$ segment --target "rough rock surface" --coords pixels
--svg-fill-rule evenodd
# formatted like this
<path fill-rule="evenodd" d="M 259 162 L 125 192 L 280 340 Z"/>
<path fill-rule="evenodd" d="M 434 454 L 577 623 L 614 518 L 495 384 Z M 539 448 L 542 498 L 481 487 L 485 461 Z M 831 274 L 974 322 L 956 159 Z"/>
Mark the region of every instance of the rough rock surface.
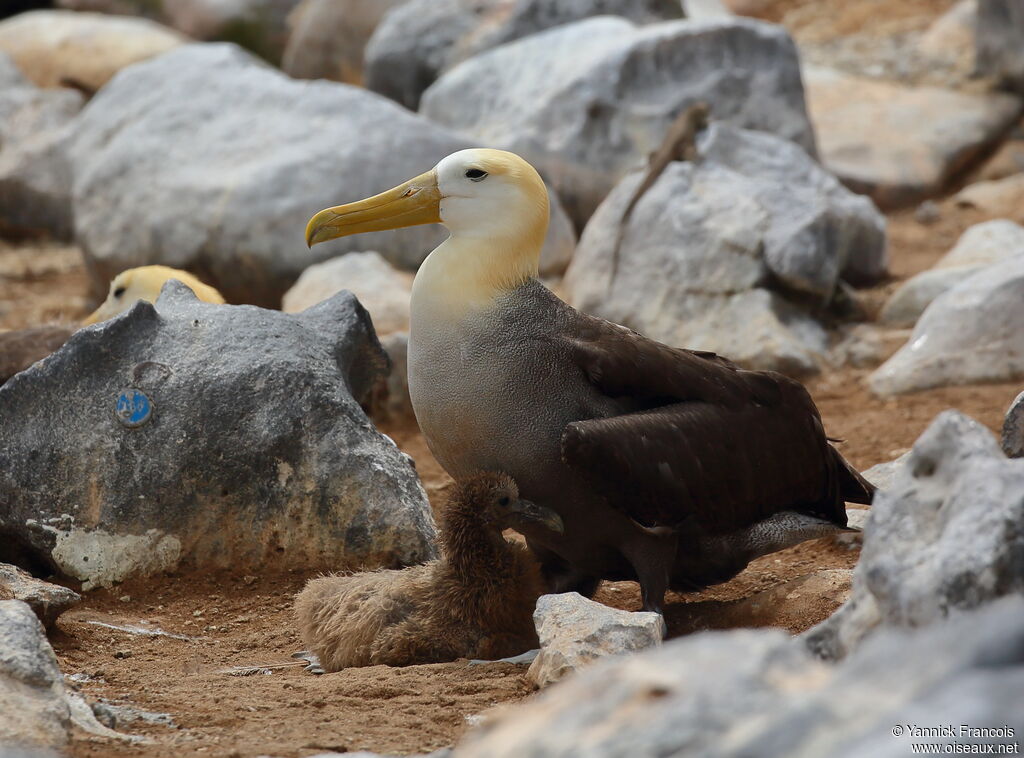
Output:
<path fill-rule="evenodd" d="M 547 686 L 591 664 L 597 659 L 639 650 L 660 644 L 666 632 L 665 620 L 659 613 L 621 611 L 590 600 L 574 592 L 540 596 L 533 616 L 540 642 L 540 651 L 528 670 L 528 678 L 539 687 Z"/>
<path fill-rule="evenodd" d="M 1017 256 L 985 267 L 935 299 L 920 317 L 907 344 L 871 375 L 869 382 L 872 391 L 880 395 L 892 395 L 941 386 L 1024 379 L 1024 331 L 1019 326 L 1024 320 L 1024 256 Z"/>
<path fill-rule="evenodd" d="M 68 239 L 71 234 L 71 183 L 70 170 L 60 147 L 64 130 L 82 107 L 83 99 L 79 93 L 71 90 L 43 90 L 30 83 L 7 55 L 0 53 L 0 227 L 12 230 L 45 230 L 58 239 Z"/>
<path fill-rule="evenodd" d="M 1024 720 L 1018 699 L 1024 680 L 1024 599 L 1010 597 L 991 607 L 921 631 L 891 630 L 877 637 L 836 667 L 815 660 L 783 632 L 746 630 L 692 635 L 627 658 L 604 661 L 521 705 L 503 710 L 456 746 L 454 758 L 568 758 L 581 755 L 609 758 L 647 758 L 690 755 L 712 758 L 816 758 L 901 757 L 910 754 L 910 733 L 894 736 L 893 725 L 988 724 L 1013 728 L 1015 737 L 925 739 L 930 742 L 992 744 L 994 749 L 1018 741 Z"/>
<path fill-rule="evenodd" d="M 176 567 L 254 569 L 273 565 L 304 569 L 405 565 L 433 557 L 435 532 L 429 505 L 409 459 L 373 428 L 356 401 L 367 402 L 386 371 L 386 362 L 365 310 L 346 292 L 297 316 L 245 306 L 201 304 L 186 286 L 170 281 L 155 306 L 141 302 L 117 318 L 78 331 L 61 350 L 0 387 L 0 531 L 28 547 L 62 573 L 82 580 L 87 588 Z M 132 428 L 115 414 L 121 394 L 143 391 L 152 405 L 149 419 Z"/>
<path fill-rule="evenodd" d="M 1017 0 L 978 0 L 978 6 L 975 41 L 976 47 L 976 66 L 979 73 L 993 77 L 1001 83 L 1024 94 L 1024 6 Z"/>
<path fill-rule="evenodd" d="M 973 609 L 1007 594 L 1024 592 L 1024 530 L 1024 461 L 1006 459 L 990 431 L 957 411 L 945 411 L 937 417 L 915 444 L 907 460 L 890 483 L 876 495 L 864 534 L 864 546 L 854 574 L 853 595 L 835 615 L 803 635 L 811 649 L 827 659 L 843 658 L 879 626 L 920 627 L 940 620 L 956 609 Z"/>
<path fill-rule="evenodd" d="M 408 386 L 408 332 L 395 332 L 381 338 L 381 344 L 387 354 L 391 364 L 391 371 L 387 380 L 387 393 L 382 407 L 374 409 L 376 414 L 382 414 L 384 418 L 415 418 Z"/>
<path fill-rule="evenodd" d="M 41 87 L 58 87 L 70 84 L 94 91 L 103 86 L 110 78 L 124 67 L 163 53 L 186 42 L 186 38 L 172 30 L 146 19 L 111 16 L 103 14 L 66 11 L 36 11 L 18 15 L 0 22 L 0 51 L 7 53 L 32 82 Z"/>
<path fill-rule="evenodd" d="M 396 269 L 375 251 L 348 254 L 307 268 L 282 299 L 282 310 L 287 313 L 298 313 L 344 290 L 352 292 L 369 313 L 378 336 L 408 330 L 412 275 Z"/>
<path fill-rule="evenodd" d="M 425 89 L 443 72 L 459 62 L 492 48 L 545 30 L 591 17 L 607 14 L 626 18 L 639 23 L 681 18 L 682 10 L 679 0 L 410 0 L 385 16 L 366 47 L 366 86 L 415 110 Z"/>
<path fill-rule="evenodd" d="M 46 628 L 50 628 L 61 614 L 81 602 L 81 596 L 71 589 L 34 578 L 27 572 L 15 566 L 5 563 L 0 563 L 0 600 L 14 599 L 27 603 Z"/>
<path fill-rule="evenodd" d="M 954 247 L 935 264 L 934 268 L 916 275 L 900 286 L 887 301 L 880 315 L 881 320 L 888 324 L 899 326 L 912 326 L 932 301 L 978 271 L 984 266 L 1008 258 L 1024 254 L 1024 227 L 1007 219 L 999 219 L 973 225 L 963 233 Z"/>
<path fill-rule="evenodd" d="M 1001 446 L 1004 453 L 1007 457 L 1014 458 L 1024 457 L 1024 391 L 1015 398 L 1006 414 L 1001 434 Z"/>
<path fill-rule="evenodd" d="M 636 204 L 622 239 L 614 279 L 609 283 L 622 214 L 644 174 L 637 171 L 621 181 L 587 224 L 564 283 L 569 302 L 578 308 L 625 325 L 668 344 L 717 351 L 745 365 L 802 374 L 814 371 L 827 341 L 823 330 L 806 309 L 787 301 L 786 295 L 797 291 L 822 303 L 828 301 L 842 276 L 861 282 L 879 278 L 886 270 L 884 220 L 868 200 L 845 189 L 798 146 L 776 137 L 715 123 L 699 136 L 696 162 L 673 162 Z"/>
<path fill-rule="evenodd" d="M 0 600 L 0 752 L 23 750 L 30 755 L 32 749 L 60 751 L 66 746 L 69 738 L 70 716 L 65 697 L 65 687 L 55 654 L 46 638 L 43 628 L 30 607 L 20 600 Z"/>
<path fill-rule="evenodd" d="M 876 464 L 861 473 L 862 475 L 879 489 L 886 489 L 890 487 L 895 479 L 898 472 L 905 468 L 910 457 L 910 450 L 892 460 Z"/>
<path fill-rule="evenodd" d="M 83 248 L 95 282 L 105 291 L 111 277 L 126 268 L 155 263 L 193 270 L 233 301 L 276 307 L 285 291 L 308 265 L 353 251 L 377 250 L 394 264 L 413 270 L 446 235 L 440 226 L 427 226 L 349 237 L 307 249 L 302 233 L 309 218 L 322 208 L 371 196 L 423 172 L 449 153 L 472 145 L 459 137 L 365 90 L 337 83 L 295 81 L 229 44 L 188 45 L 125 71 L 93 98 L 77 120 L 70 150 L 74 171 L 74 212 L 76 236 Z M 544 258 L 567 262 L 575 243 L 571 226 L 555 201 Z"/>
<path fill-rule="evenodd" d="M 302 0 L 289 17 L 290 34 L 282 58 L 281 67 L 290 76 L 308 79 L 325 78 L 358 85 L 363 81 L 364 49 L 375 28 L 387 12 L 408 0 Z"/>
<path fill-rule="evenodd" d="M 954 175 L 1005 133 L 1020 114 L 1021 100 L 1007 94 L 969 94 L 929 87 L 912 88 L 892 83 L 850 76 L 830 69 L 807 67 L 804 72 L 807 100 L 823 164 L 851 188 L 870 195 L 882 209 L 912 205 L 939 193 Z"/>
<path fill-rule="evenodd" d="M 670 124 L 678 114 L 697 101 L 711 102 L 713 118 L 792 139 L 813 154 L 814 136 L 805 109 L 797 52 L 791 40 L 781 27 L 748 20 L 667 22 L 639 28 L 622 18 L 599 17 L 552 29 L 475 56 L 450 70 L 425 92 L 420 111 L 435 121 L 464 131 L 484 143 L 509 149 L 531 161 L 552 184 L 580 228 L 616 183 L 630 170 L 646 164 L 647 156 L 660 145 Z"/>

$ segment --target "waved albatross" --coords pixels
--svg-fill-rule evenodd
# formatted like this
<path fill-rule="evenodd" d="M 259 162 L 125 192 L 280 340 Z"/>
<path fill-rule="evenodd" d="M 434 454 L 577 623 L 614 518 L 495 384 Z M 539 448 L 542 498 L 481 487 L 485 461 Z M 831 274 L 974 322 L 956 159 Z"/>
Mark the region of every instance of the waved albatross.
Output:
<path fill-rule="evenodd" d="M 413 284 L 408 355 L 410 395 L 419 425 L 436 460 L 457 480 L 481 471 L 504 471 L 516 480 L 523 497 L 557 512 L 565 523 L 562 534 L 539 529 L 524 532 L 553 592 L 576 590 L 590 596 L 601 579 L 640 581 L 644 610 L 660 610 L 667 588 L 688 591 L 730 579 L 756 557 L 846 527 L 845 501 L 870 503 L 874 489 L 830 445 L 814 402 L 801 384 L 777 373 L 744 370 L 715 354 L 668 347 L 621 326 L 575 311 L 537 281 L 538 262 L 549 219 L 547 189 L 535 169 L 514 153 L 471 148 L 449 155 L 430 171 L 375 197 L 320 211 L 305 230 L 309 245 L 347 235 L 432 223 L 443 223 L 451 235 L 422 262 Z"/>

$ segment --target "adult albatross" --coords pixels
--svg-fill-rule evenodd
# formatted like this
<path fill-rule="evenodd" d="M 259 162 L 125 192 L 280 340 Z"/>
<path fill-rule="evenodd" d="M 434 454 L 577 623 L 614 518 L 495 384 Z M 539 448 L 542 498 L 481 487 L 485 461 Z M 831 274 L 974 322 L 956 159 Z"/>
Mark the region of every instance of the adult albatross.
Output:
<path fill-rule="evenodd" d="M 309 245 L 342 236 L 430 223 L 444 224 L 451 234 L 421 265 L 413 284 L 408 357 L 410 394 L 419 425 L 436 460 L 457 480 L 481 471 L 507 472 L 516 482 L 523 497 L 557 511 L 565 524 L 562 534 L 540 529 L 526 534 L 552 590 L 592 594 L 601 579 L 640 581 L 644 610 L 660 610 L 666 589 L 693 590 L 731 578 L 756 557 L 846 527 L 845 501 L 870 503 L 874 489 L 830 445 L 814 403 L 802 385 L 777 373 L 745 370 L 714 354 L 668 347 L 621 326 L 577 312 L 537 281 L 538 262 L 549 219 L 547 189 L 535 169 L 514 153 L 471 148 L 449 155 L 429 171 L 375 197 L 321 211 L 310 220 L 305 233 Z"/>

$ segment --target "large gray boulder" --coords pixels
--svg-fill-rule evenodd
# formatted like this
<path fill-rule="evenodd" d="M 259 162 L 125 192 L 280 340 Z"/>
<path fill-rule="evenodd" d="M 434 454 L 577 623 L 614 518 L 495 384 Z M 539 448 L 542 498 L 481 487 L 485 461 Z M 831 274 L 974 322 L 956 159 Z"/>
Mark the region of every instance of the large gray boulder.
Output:
<path fill-rule="evenodd" d="M 1017 0 L 978 0 L 977 19 L 975 30 L 976 66 L 979 73 L 993 77 L 1001 84 L 1024 93 L 1024 6 Z"/>
<path fill-rule="evenodd" d="M 959 174 L 1006 134 L 1021 113 L 1021 100 L 1008 94 L 959 92 L 935 87 L 910 87 L 886 81 L 852 76 L 829 69 L 808 66 L 804 72 L 807 102 L 824 165 L 851 188 L 870 195 L 879 206 L 886 209 L 912 205 L 939 194 Z"/>
<path fill-rule="evenodd" d="M 907 344 L 871 375 L 869 381 L 872 391 L 879 395 L 893 395 L 942 386 L 1015 380 L 1024 377 L 1024 329 L 1019 328 L 1024 321 L 1024 256 L 1016 256 L 1001 262 L 986 266 L 935 299 L 920 317 Z"/>
<path fill-rule="evenodd" d="M 913 326 L 929 304 L 939 296 L 979 271 L 985 266 L 1005 259 L 1024 254 L 1024 227 L 1007 219 L 996 219 L 971 226 L 963 233 L 954 247 L 930 269 L 913 277 L 899 287 L 887 301 L 880 314 L 880 321 L 895 326 Z"/>
<path fill-rule="evenodd" d="M 457 745 L 454 758 L 574 758 L 581 755 L 608 758 L 653 758 L 660 756 L 791 758 L 858 758 L 866 755 L 898 758 L 910 754 L 912 742 L 991 744 L 994 752 L 1011 752 L 1024 724 L 1019 695 L 1024 683 L 1024 600 L 1017 597 L 921 631 L 886 631 L 837 667 L 816 661 L 783 631 L 738 631 L 696 634 L 632 656 L 603 661 L 518 706 L 504 709 Z M 983 726 L 1003 730 L 989 736 L 958 735 L 913 739 L 909 731 L 893 732 L 909 724 L 932 727 L 944 724 Z"/>
<path fill-rule="evenodd" d="M 748 20 L 667 22 L 639 28 L 622 18 L 598 17 L 549 30 L 480 54 L 451 69 L 424 93 L 420 111 L 435 121 L 460 130 L 488 144 L 514 150 L 538 167 L 555 187 L 576 224 L 581 227 L 620 178 L 630 170 L 644 164 L 649 153 L 660 145 L 668 127 L 679 113 L 700 100 L 712 104 L 712 117 L 735 125 L 769 132 L 792 140 L 814 155 L 814 138 L 805 107 L 796 47 L 782 27 Z"/>
<path fill-rule="evenodd" d="M 852 597 L 832 617 L 804 635 L 811 649 L 828 659 L 844 657 L 879 627 L 920 627 L 939 621 L 955 610 L 972 609 L 1005 595 L 1024 591 L 1024 461 L 1006 459 L 992 434 L 977 422 L 953 410 L 941 413 L 916 442 L 904 465 L 900 466 L 891 482 L 876 495 L 864 532 L 864 545 L 854 576 Z"/>
<path fill-rule="evenodd" d="M 397 266 L 413 270 L 446 235 L 438 225 L 354 236 L 307 249 L 302 233 L 309 218 L 322 208 L 371 196 L 425 171 L 451 152 L 471 146 L 467 141 L 365 90 L 335 82 L 298 82 L 265 65 L 231 44 L 189 45 L 125 70 L 92 99 L 76 122 L 70 152 L 74 173 L 74 227 L 97 287 L 105 291 L 110 278 L 126 268 L 157 263 L 194 270 L 231 300 L 273 307 L 307 266 L 351 251 L 376 250 Z M 567 262 L 576 239 L 556 199 L 544 259 Z"/>
<path fill-rule="evenodd" d="M 715 123 L 698 137 L 696 161 L 671 163 L 634 207 L 624 233 L 613 279 L 612 265 L 623 212 L 645 174 L 639 170 L 620 181 L 586 226 L 564 284 L 569 301 L 577 308 L 623 324 L 670 345 L 717 351 L 746 365 L 798 374 L 814 372 L 827 337 L 807 308 L 786 297 L 795 293 L 821 303 L 829 300 L 843 277 L 860 283 L 879 279 L 886 271 L 885 221 L 869 200 L 850 192 L 794 143 L 773 136 Z"/>
<path fill-rule="evenodd" d="M 34 751 L 62 751 L 68 745 L 71 721 L 63 678 L 54 652 L 46 638 L 42 625 L 28 605 L 20 600 L 0 600 L 0 755 L 17 754 L 34 755 Z"/>
<path fill-rule="evenodd" d="M 281 68 L 293 77 L 310 79 L 325 78 L 358 85 L 363 81 L 364 48 L 378 24 L 388 11 L 408 0 L 302 0 L 289 17 L 290 34 L 282 57 Z"/>
<path fill-rule="evenodd" d="M 311 569 L 402 565 L 420 562 L 434 555 L 435 532 L 429 505 L 410 460 L 371 426 L 358 401 L 369 402 L 385 375 L 387 364 L 365 309 L 347 292 L 297 316 L 252 307 L 202 304 L 186 286 L 169 281 L 155 306 L 142 302 L 115 319 L 80 330 L 56 354 L 21 373 L 0 388 L 0 530 L 63 574 L 82 580 L 86 588 L 174 568 L 256 570 L 266 567 Z"/>
<path fill-rule="evenodd" d="M 70 170 L 61 147 L 65 129 L 82 107 L 82 95 L 72 90 L 44 90 L 32 85 L 6 54 L 0 53 L 0 230 L 27 231 L 44 230 L 57 239 L 68 239 L 71 234 L 71 181 Z"/>
<path fill-rule="evenodd" d="M 551 28 L 594 16 L 615 15 L 641 23 L 681 18 L 683 14 L 679 0 L 411 0 L 385 15 L 366 47 L 366 85 L 414 110 L 418 107 L 422 93 L 442 73 L 461 61 L 502 44 Z"/>

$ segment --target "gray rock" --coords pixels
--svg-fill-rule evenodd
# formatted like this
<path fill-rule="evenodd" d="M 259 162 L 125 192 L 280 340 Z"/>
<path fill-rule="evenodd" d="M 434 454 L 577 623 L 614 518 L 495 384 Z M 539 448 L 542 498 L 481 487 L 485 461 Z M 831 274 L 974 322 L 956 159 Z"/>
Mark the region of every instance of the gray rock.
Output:
<path fill-rule="evenodd" d="M 940 193 L 957 173 L 1004 135 L 1020 114 L 1021 100 L 1007 94 L 974 94 L 929 87 L 910 87 L 877 80 L 850 76 L 830 69 L 807 67 L 804 72 L 808 106 L 824 165 L 850 187 L 871 196 L 882 209 L 911 206 Z"/>
<path fill-rule="evenodd" d="M 391 370 L 387 380 L 387 393 L 383 407 L 377 410 L 384 419 L 415 419 L 408 384 L 408 332 L 397 332 L 382 337 L 381 344 L 388 356 L 391 364 Z"/>
<path fill-rule="evenodd" d="M 486 50 L 552 28 L 595 16 L 614 15 L 642 23 L 681 18 L 683 14 L 679 0 L 410 0 L 385 16 L 366 47 L 366 85 L 414 110 L 418 107 L 422 93 L 443 71 Z"/>
<path fill-rule="evenodd" d="M 533 616 L 541 646 L 540 651 L 527 672 L 528 679 L 539 687 L 547 686 L 589 665 L 601 658 L 632 652 L 660 644 L 666 632 L 665 621 L 661 614 L 649 612 L 632 612 L 614 609 L 586 598 L 575 592 L 540 596 Z"/>
<path fill-rule="evenodd" d="M 245 306 L 201 304 L 187 287 L 171 280 L 154 306 L 141 301 L 120 317 L 77 331 L 59 352 L 10 379 L 0 390 L 0 528 L 63 574 L 83 580 L 86 588 L 163 570 L 226 567 L 256 571 L 267 566 L 307 569 L 416 564 L 433 556 L 435 531 L 427 499 L 410 462 L 390 440 L 375 431 L 356 401 L 367 402 L 386 372 L 386 362 L 365 310 L 346 292 L 297 316 Z M 127 388 L 140 390 L 151 400 L 151 417 L 135 428 L 122 423 L 114 411 Z"/>
<path fill-rule="evenodd" d="M 978 0 L 977 19 L 975 30 L 976 68 L 979 73 L 992 77 L 1005 86 L 1024 93 L 1024 7 L 1016 0 Z"/>
<path fill-rule="evenodd" d="M 879 489 L 888 489 L 892 484 L 896 478 L 898 472 L 905 468 L 910 458 L 910 451 L 907 451 L 893 460 L 880 463 L 874 465 L 862 472 L 862 475 Z M 863 523 L 856 525 L 863 528 Z"/>
<path fill-rule="evenodd" d="M 302 234 L 309 217 L 322 208 L 371 196 L 427 170 L 447 154 L 472 145 L 463 139 L 365 90 L 337 83 L 295 81 L 229 44 L 189 45 L 127 69 L 92 99 L 76 122 L 70 151 L 74 172 L 74 213 L 76 237 L 83 247 L 95 283 L 105 291 L 111 277 L 126 268 L 157 263 L 194 270 L 232 301 L 276 307 L 285 291 L 308 265 L 353 251 L 375 249 L 396 265 L 413 270 L 445 236 L 438 225 L 348 237 L 307 250 Z M 555 200 L 545 260 L 566 260 L 575 242 L 570 225 Z"/>
<path fill-rule="evenodd" d="M 1001 435 L 1001 447 L 1006 456 L 1012 458 L 1019 458 L 1024 457 L 1024 391 L 1015 398 L 1007 412 L 1005 417 Z"/>
<path fill-rule="evenodd" d="M 20 14 L 0 22 L 0 51 L 9 55 L 32 82 L 41 87 L 59 87 L 71 84 L 92 91 L 99 89 L 115 74 L 126 66 L 163 53 L 186 42 L 185 36 L 147 19 L 119 17 L 102 14 L 55 10 L 41 10 Z"/>
<path fill-rule="evenodd" d="M 738 631 L 696 634 L 629 657 L 602 662 L 522 704 L 501 711 L 457 745 L 454 758 L 566 758 L 588 755 L 616 758 L 695 755 L 710 758 L 797 758 L 882 756 L 894 758 L 910 754 L 910 733 L 894 736 L 894 725 L 960 724 L 1005 726 L 1015 731 L 1014 737 L 921 739 L 928 742 L 1013 745 L 1024 725 L 1018 694 L 1024 685 L 1024 600 L 1009 598 L 991 607 L 921 631 L 886 631 L 837 667 L 814 660 L 782 631 Z"/>
<path fill-rule="evenodd" d="M 364 49 L 375 28 L 387 12 L 408 0 L 302 0 L 289 17 L 290 34 L 282 57 L 281 68 L 293 77 L 310 79 L 325 78 L 358 85 L 363 81 Z"/>
<path fill-rule="evenodd" d="M 931 302 L 939 296 L 979 271 L 983 266 L 1008 258 L 1024 254 L 1024 227 L 1006 219 L 998 219 L 974 225 L 966 230 L 952 249 L 935 264 L 934 268 L 914 276 L 896 290 L 883 307 L 880 318 L 883 323 L 899 326 L 912 326 Z"/>
<path fill-rule="evenodd" d="M 843 275 L 862 281 L 878 277 L 886 268 L 884 220 L 867 199 L 853 194 L 820 168 L 800 147 L 776 137 L 715 123 L 699 137 L 697 161 L 671 163 L 635 206 L 622 239 L 614 280 L 609 284 L 621 217 L 644 173 L 637 171 L 621 181 L 589 221 L 563 285 L 573 306 L 625 325 L 669 344 L 719 352 L 746 365 L 803 374 L 814 372 L 827 342 L 825 332 L 805 308 L 787 301 L 788 293 L 808 293 L 820 302 L 828 300 Z"/>
<path fill-rule="evenodd" d="M 783 27 L 748 20 L 667 22 L 638 28 L 623 18 L 598 17 L 549 30 L 480 54 L 451 69 L 424 93 L 420 112 L 438 122 L 464 131 L 482 142 L 516 151 L 540 169 L 556 190 L 580 228 L 616 183 L 630 170 L 646 163 L 647 155 L 659 146 L 669 125 L 682 110 L 699 101 L 711 102 L 713 118 L 790 138 L 814 154 L 814 137 L 805 109 L 797 52 Z"/>
<path fill-rule="evenodd" d="M 81 601 L 81 596 L 71 589 L 35 578 L 16 566 L 0 562 L 0 600 L 15 599 L 27 603 L 46 628 L 51 628 L 60 615 Z"/>
<path fill-rule="evenodd" d="M 878 395 L 892 395 L 942 386 L 1024 379 L 1024 331 L 1018 327 L 1024 320 L 1024 255 L 985 267 L 935 299 L 920 317 L 907 344 L 869 377 L 869 386 Z"/>
<path fill-rule="evenodd" d="M 42 626 L 30 607 L 19 600 L 1 600 L 0 605 L 0 752 L 22 750 L 31 755 L 32 749 L 63 751 L 69 740 L 70 717 L 63 680 L 56 657 L 46 637 Z"/>
<path fill-rule="evenodd" d="M 16 231 L 33 231 L 44 230 L 57 239 L 70 238 L 72 224 L 71 211 L 70 170 L 61 147 L 64 130 L 82 107 L 83 99 L 79 93 L 71 90 L 43 90 L 30 83 L 6 54 L 0 53 L 0 227 Z"/>
<path fill-rule="evenodd" d="M 912 327 L 919 319 L 926 309 L 934 300 L 982 269 L 981 265 L 950 268 L 938 268 L 924 271 L 910 278 L 896 289 L 886 302 L 879 315 L 879 320 L 886 325 L 901 327 Z"/>
<path fill-rule="evenodd" d="M 309 267 L 282 298 L 282 310 L 287 313 L 298 313 L 344 290 L 352 292 L 369 313 L 373 321 L 375 331 L 379 337 L 397 331 L 408 331 L 412 275 L 395 269 L 378 253 L 370 251 L 349 254 Z"/>
<path fill-rule="evenodd" d="M 996 219 L 973 225 L 963 232 L 954 247 L 935 264 L 935 269 L 952 268 L 961 268 L 965 266 L 980 266 L 998 262 L 1024 253 L 1024 227 L 1008 219 Z"/>
<path fill-rule="evenodd" d="M 924 432 L 890 483 L 876 494 L 864 534 L 864 546 L 854 576 L 851 600 L 826 621 L 805 634 L 807 645 L 821 656 L 831 659 L 844 657 L 878 627 L 920 627 L 940 620 L 952 611 L 975 608 L 1007 594 L 1024 592 L 1024 535 L 1019 527 L 1024 521 L 1024 461 L 1006 460 L 989 430 L 956 411 L 944 411 Z"/>

